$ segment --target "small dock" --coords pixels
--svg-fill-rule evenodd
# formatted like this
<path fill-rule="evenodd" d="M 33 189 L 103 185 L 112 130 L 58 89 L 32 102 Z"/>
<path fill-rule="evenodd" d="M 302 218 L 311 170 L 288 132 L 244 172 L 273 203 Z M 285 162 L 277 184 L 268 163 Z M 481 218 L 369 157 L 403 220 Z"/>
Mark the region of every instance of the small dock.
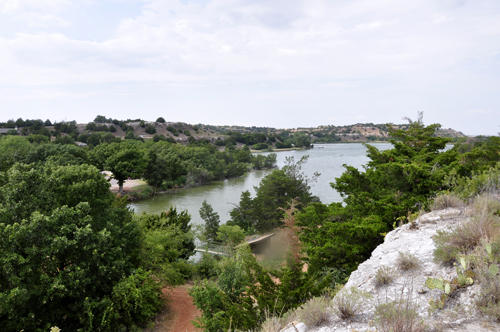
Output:
<path fill-rule="evenodd" d="M 227 256 L 227 254 L 225 253 L 215 251 L 206 249 L 199 248 L 195 248 L 194 251 L 199 252 L 209 253 L 210 254 L 223 256 Z"/>
<path fill-rule="evenodd" d="M 251 239 L 235 247 L 238 247 L 247 243 L 250 246 L 251 250 L 255 255 L 263 251 L 268 247 L 270 243 L 271 238 L 277 233 L 272 233 L 270 234 Z M 206 245 L 208 246 L 205 248 L 195 248 L 194 251 L 204 253 L 221 256 L 228 256 L 231 252 L 230 248 L 222 246 L 222 245 L 214 243 L 202 243 L 201 246 Z"/>

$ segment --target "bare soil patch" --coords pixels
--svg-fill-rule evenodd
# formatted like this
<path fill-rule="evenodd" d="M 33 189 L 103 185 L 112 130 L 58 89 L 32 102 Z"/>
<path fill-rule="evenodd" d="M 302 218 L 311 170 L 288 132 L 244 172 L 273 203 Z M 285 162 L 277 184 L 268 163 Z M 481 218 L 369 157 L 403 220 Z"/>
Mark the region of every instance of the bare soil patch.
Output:
<path fill-rule="evenodd" d="M 163 289 L 163 293 L 167 295 L 171 302 L 167 304 L 162 312 L 158 315 L 154 321 L 155 325 L 153 328 L 144 330 L 144 332 L 197 332 L 201 330 L 195 328 L 190 322 L 202 313 L 197 309 L 188 293 L 188 289 L 193 286 L 189 285 L 183 285 L 172 289 Z"/>

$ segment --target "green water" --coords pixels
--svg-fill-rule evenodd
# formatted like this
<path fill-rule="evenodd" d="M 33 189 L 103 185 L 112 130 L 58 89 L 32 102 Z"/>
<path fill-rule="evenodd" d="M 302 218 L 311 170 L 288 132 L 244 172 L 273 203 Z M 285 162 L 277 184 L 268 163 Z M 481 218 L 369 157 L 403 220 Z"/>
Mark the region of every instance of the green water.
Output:
<path fill-rule="evenodd" d="M 259 171 L 253 171 L 240 178 L 232 179 L 213 183 L 209 185 L 188 189 L 183 189 L 174 194 L 157 195 L 153 198 L 131 203 L 129 206 L 137 213 L 144 211 L 151 213 L 159 213 L 167 210 L 171 205 L 181 210 L 187 209 L 191 215 L 193 223 L 198 224 L 204 223 L 198 212 L 204 199 L 211 204 L 213 208 L 219 214 L 222 224 L 230 218 L 229 212 L 240 199 L 241 192 L 249 190 L 254 196 L 255 192 L 253 187 L 258 185 L 262 178 L 273 170 L 263 170 Z M 304 155 L 309 155 L 309 160 L 303 167 L 304 173 L 310 176 L 316 171 L 322 173 L 317 182 L 311 184 L 311 192 L 320 198 L 323 203 L 340 202 L 342 197 L 328 185 L 344 172 L 343 163 L 359 168 L 367 162 L 366 149 L 362 144 L 333 144 L 315 145 L 314 149 L 295 151 L 289 151 L 277 152 L 278 166 L 283 166 L 286 156 L 294 156 L 296 161 Z M 389 149 L 391 145 L 387 143 L 372 144 L 381 150 Z"/>

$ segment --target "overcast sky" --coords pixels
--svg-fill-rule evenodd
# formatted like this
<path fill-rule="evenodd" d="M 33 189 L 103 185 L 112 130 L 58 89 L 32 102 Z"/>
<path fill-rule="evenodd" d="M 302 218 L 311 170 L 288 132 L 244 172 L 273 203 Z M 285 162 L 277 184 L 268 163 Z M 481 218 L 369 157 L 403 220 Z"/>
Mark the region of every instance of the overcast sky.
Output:
<path fill-rule="evenodd" d="M 424 123 L 440 123 L 468 134 L 496 135 L 500 129 L 500 0 L 306 0 L 0 0 L 0 122 L 21 117 L 89 122 L 99 115 L 120 119 L 137 118 L 153 120 L 162 115 L 167 121 L 214 124 L 232 124 L 249 126 L 292 127 L 351 124 L 360 122 L 387 123 L 404 123 L 402 117 L 416 118 L 419 111 L 424 111 Z"/>

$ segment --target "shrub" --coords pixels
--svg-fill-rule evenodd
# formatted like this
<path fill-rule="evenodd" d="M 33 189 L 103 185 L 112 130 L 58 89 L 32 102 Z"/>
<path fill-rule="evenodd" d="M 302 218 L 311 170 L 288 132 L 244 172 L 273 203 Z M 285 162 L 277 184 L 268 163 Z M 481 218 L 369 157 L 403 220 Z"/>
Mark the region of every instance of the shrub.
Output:
<path fill-rule="evenodd" d="M 399 255 L 397 260 L 396 261 L 396 265 L 399 270 L 403 271 L 407 271 L 419 269 L 421 265 L 421 261 L 415 256 L 408 252 L 403 253 L 399 251 Z"/>
<path fill-rule="evenodd" d="M 266 310 L 265 313 L 265 320 L 262 324 L 261 328 L 261 332 L 280 332 L 292 323 L 296 318 L 296 311 L 292 310 L 288 312 L 283 315 L 278 315 L 272 314 Z"/>
<path fill-rule="evenodd" d="M 473 217 L 470 221 L 450 231 L 438 231 L 433 240 L 436 246 L 434 253 L 434 260 L 437 262 L 450 263 L 455 260 L 458 253 L 469 253 L 484 240 L 497 238 L 499 231 L 498 224 L 499 222 L 497 217 L 490 213 L 487 213 L 488 209 L 487 205 L 483 205 L 482 212 L 478 211 L 481 202 L 473 204 L 472 210 L 476 210 L 478 214 Z"/>
<path fill-rule="evenodd" d="M 371 298 L 371 294 L 358 290 L 355 286 L 345 290 L 345 288 L 338 292 L 332 302 L 332 310 L 333 314 L 342 320 L 351 320 L 358 314 L 362 313 L 363 309 L 367 307 L 366 302 Z"/>
<path fill-rule="evenodd" d="M 460 198 L 453 194 L 444 194 L 436 197 L 435 197 L 433 202 L 431 206 L 431 210 L 433 211 L 440 210 L 452 207 L 461 207 L 465 204 L 463 202 Z"/>
<path fill-rule="evenodd" d="M 257 143 L 252 146 L 252 149 L 257 150 L 263 150 L 268 148 L 268 144 L 264 143 Z"/>
<path fill-rule="evenodd" d="M 427 330 L 422 320 L 420 320 L 417 311 L 417 306 L 408 298 L 405 299 L 399 299 L 392 302 L 379 304 L 375 308 L 375 317 L 374 321 L 379 331 L 384 332 L 422 332 Z"/>
<path fill-rule="evenodd" d="M 382 267 L 378 269 L 375 275 L 375 283 L 376 287 L 380 287 L 391 284 L 393 281 L 395 277 L 395 272 L 396 272 L 394 268 L 386 266 L 382 266 Z"/>
<path fill-rule="evenodd" d="M 479 215 L 496 214 L 500 214 L 500 201 L 487 194 L 483 194 L 477 197 L 476 197 L 474 201 L 471 205 L 471 215 Z"/>
<path fill-rule="evenodd" d="M 297 312 L 298 317 L 300 321 L 304 323 L 309 327 L 319 326 L 330 321 L 329 305 L 329 301 L 324 297 L 317 297 L 310 300 L 300 308 Z"/>
<path fill-rule="evenodd" d="M 146 124 L 145 132 L 149 134 L 155 134 L 156 132 L 156 130 L 154 126 L 150 124 L 148 124 L 147 126 Z"/>
<path fill-rule="evenodd" d="M 484 314 L 496 318 L 500 323 L 500 277 L 498 273 L 498 266 L 496 265 L 491 265 L 492 267 L 496 266 L 497 268 L 493 268 L 483 269 L 478 273 L 478 278 L 481 286 L 481 290 L 480 294 L 477 298 L 475 303 L 478 310 Z"/>
<path fill-rule="evenodd" d="M 136 324 L 144 324 L 147 320 L 158 312 L 164 304 L 164 298 L 161 290 L 162 286 L 159 282 L 155 280 L 149 271 L 138 269 L 135 274 L 124 279 L 113 287 L 112 299 L 113 305 L 108 308 L 111 317 L 116 316 L 118 324 L 122 324 L 128 327 L 134 326 Z"/>
<path fill-rule="evenodd" d="M 470 177 L 464 176 L 465 177 L 458 176 L 455 170 L 450 171 L 449 175 L 445 179 L 447 185 L 455 186 L 454 192 L 459 196 L 463 198 L 468 199 L 482 193 L 500 191 L 500 163 L 497 163 L 496 165 L 488 170 L 481 173 L 477 173 Z"/>

